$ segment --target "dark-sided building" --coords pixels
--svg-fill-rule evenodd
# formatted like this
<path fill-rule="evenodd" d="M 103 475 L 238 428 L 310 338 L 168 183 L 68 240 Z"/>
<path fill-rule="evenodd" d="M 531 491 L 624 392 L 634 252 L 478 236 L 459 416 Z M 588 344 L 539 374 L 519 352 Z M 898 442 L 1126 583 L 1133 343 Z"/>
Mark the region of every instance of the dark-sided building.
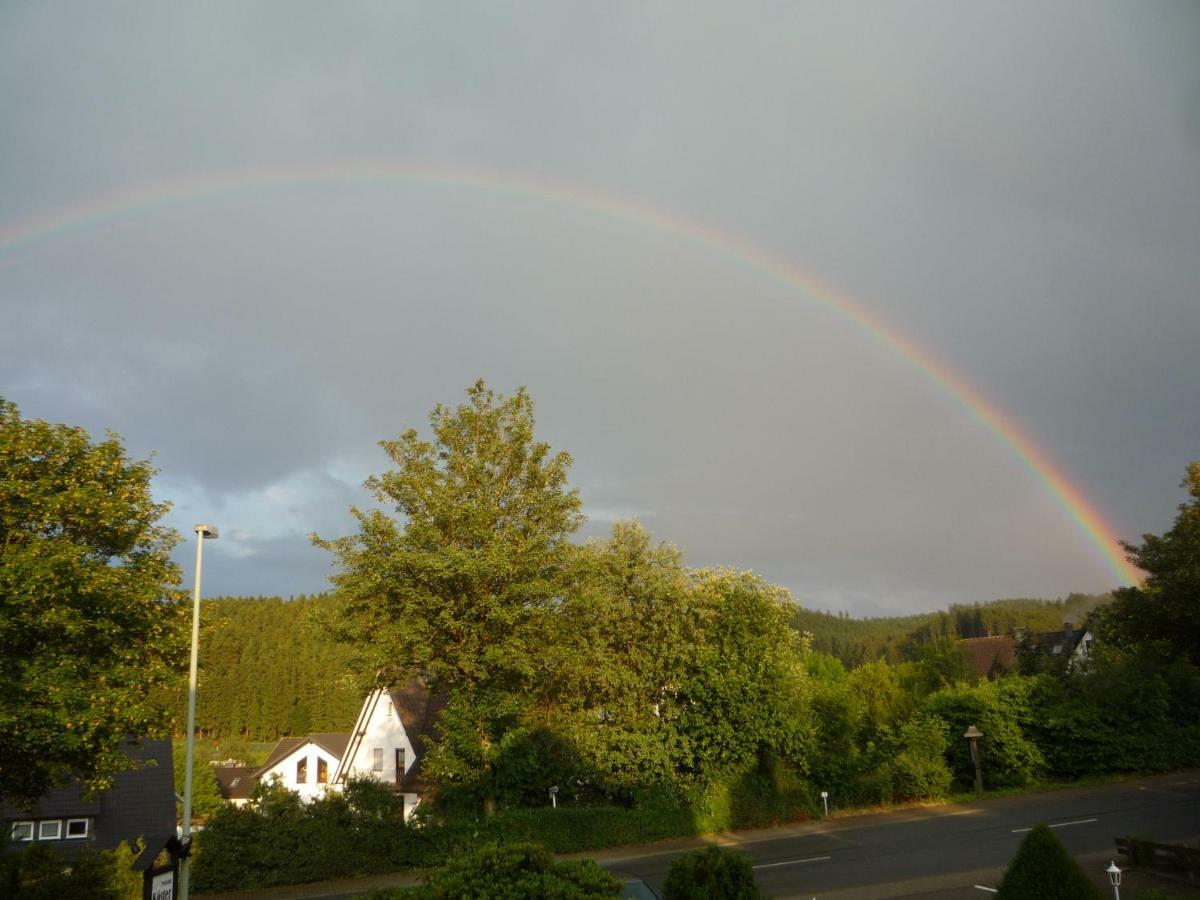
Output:
<path fill-rule="evenodd" d="M 117 775 L 112 788 L 88 800 L 81 783 L 49 791 L 29 811 L 6 802 L 0 808 L 3 824 L 9 836 L 9 849 L 18 851 L 35 842 L 49 843 L 68 854 L 86 846 L 98 850 L 113 850 L 124 840 L 132 846 L 140 840 L 144 849 L 134 867 L 145 868 L 176 834 L 176 813 L 171 744 L 169 740 L 141 740 L 127 745 L 126 752 L 137 764 L 137 768 Z"/>

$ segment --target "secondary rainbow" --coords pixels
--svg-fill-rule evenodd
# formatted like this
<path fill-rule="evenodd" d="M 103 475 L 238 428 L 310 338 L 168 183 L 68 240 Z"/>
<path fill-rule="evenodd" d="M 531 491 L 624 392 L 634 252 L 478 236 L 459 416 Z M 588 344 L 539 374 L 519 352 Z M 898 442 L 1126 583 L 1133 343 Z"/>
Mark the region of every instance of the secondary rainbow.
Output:
<path fill-rule="evenodd" d="M 732 234 L 636 200 L 580 183 L 515 171 L 436 164 L 366 160 L 330 164 L 282 166 L 202 174 L 133 186 L 95 196 L 70 206 L 36 214 L 0 229 L 0 260 L 18 250 L 68 232 L 170 206 L 203 201 L 230 194 L 316 184 L 372 184 L 391 182 L 477 189 L 512 195 L 528 195 L 661 232 L 695 245 L 795 291 L 858 327 L 864 334 L 895 352 L 920 370 L 997 437 L 1045 487 L 1121 584 L 1139 583 L 1140 572 L 1123 557 L 1115 531 L 1085 495 L 1009 417 L 966 380 L 908 336 L 860 303 L 784 260 Z"/>

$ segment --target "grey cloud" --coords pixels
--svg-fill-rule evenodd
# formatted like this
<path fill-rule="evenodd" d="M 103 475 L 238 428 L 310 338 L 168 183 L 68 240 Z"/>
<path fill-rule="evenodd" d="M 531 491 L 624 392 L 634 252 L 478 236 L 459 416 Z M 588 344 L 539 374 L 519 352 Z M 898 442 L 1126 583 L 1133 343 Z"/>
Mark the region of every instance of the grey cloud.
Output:
<path fill-rule="evenodd" d="M 163 7 L 9 5 L 0 12 L 0 224 L 144 181 L 283 164 L 378 158 L 429 160 L 529 172 L 635 197 L 747 239 L 849 294 L 986 393 L 1131 536 L 1169 523 L 1184 463 L 1197 455 L 1200 221 L 1196 95 L 1200 14 L 1186 6 L 1063 3 L 1033 6 L 845 4 L 527 6 L 283 4 Z M 177 490 L 177 527 L 220 514 L 231 540 L 214 551 L 214 591 L 291 593 L 322 588 L 328 562 L 303 533 L 351 528 L 346 506 L 366 500 L 357 483 L 386 463 L 374 442 L 414 425 L 480 375 L 505 391 L 525 383 L 537 402 L 541 435 L 576 456 L 575 478 L 597 522 L 641 510 L 659 537 L 680 543 L 692 563 L 751 566 L 819 605 L 885 613 L 1015 593 L 1053 595 L 1110 586 L 1110 572 L 1023 466 L 931 379 L 801 293 L 669 234 L 543 199 L 446 185 L 317 184 L 236 192 L 105 219 L 0 256 L 0 390 L 33 415 L 121 431 L 139 456 L 157 450 L 163 488 Z M 296 490 L 287 510 L 270 489 Z"/>

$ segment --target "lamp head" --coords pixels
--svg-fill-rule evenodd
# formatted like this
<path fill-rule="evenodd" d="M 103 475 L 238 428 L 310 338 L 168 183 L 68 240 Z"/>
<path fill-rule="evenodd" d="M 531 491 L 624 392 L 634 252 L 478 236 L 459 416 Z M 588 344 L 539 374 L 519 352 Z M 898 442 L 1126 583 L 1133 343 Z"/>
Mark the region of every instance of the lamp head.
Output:
<path fill-rule="evenodd" d="M 963 736 L 969 740 L 974 740 L 982 737 L 983 733 L 977 729 L 975 725 L 971 724 Z"/>
<path fill-rule="evenodd" d="M 194 531 L 204 539 L 217 539 L 219 535 L 216 525 L 200 524 L 195 524 Z"/>
<path fill-rule="evenodd" d="M 1120 885 L 1121 881 L 1122 870 L 1114 864 L 1116 863 L 1110 860 L 1110 866 L 1105 870 L 1109 876 L 1111 884 L 1115 887 Z"/>

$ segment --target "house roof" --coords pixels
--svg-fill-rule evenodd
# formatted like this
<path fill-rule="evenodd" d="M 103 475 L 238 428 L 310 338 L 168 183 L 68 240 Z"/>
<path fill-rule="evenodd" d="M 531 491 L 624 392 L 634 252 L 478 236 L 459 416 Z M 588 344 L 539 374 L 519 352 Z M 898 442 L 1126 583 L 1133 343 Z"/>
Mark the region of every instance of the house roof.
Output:
<path fill-rule="evenodd" d="M 1074 629 L 1032 634 L 1029 638 L 1041 652 L 1047 655 L 1069 657 L 1075 650 L 1087 632 L 1087 628 L 1072 628 Z"/>
<path fill-rule="evenodd" d="M 414 675 L 401 686 L 390 691 L 393 702 L 413 746 L 417 758 L 398 784 L 399 791 L 407 793 L 422 793 L 426 787 L 423 775 L 423 762 L 425 758 L 428 742 L 438 718 L 445 709 L 448 699 L 445 694 L 432 694 L 422 679 Z"/>
<path fill-rule="evenodd" d="M 311 742 L 340 761 L 344 755 L 351 736 L 347 731 L 337 733 L 316 733 L 300 737 L 289 737 L 281 738 L 263 765 L 256 769 L 256 778 L 260 776 L 298 749 Z"/>
<path fill-rule="evenodd" d="M 1016 666 L 1016 642 L 1011 635 L 995 636 L 963 639 L 961 643 L 967 651 L 967 658 L 971 674 L 975 679 L 1010 671 Z"/>
<path fill-rule="evenodd" d="M 219 791 L 223 799 L 230 800 L 242 800 L 250 798 L 258 781 L 257 773 L 259 767 L 233 766 L 217 766 L 213 769 L 218 785 Z"/>

